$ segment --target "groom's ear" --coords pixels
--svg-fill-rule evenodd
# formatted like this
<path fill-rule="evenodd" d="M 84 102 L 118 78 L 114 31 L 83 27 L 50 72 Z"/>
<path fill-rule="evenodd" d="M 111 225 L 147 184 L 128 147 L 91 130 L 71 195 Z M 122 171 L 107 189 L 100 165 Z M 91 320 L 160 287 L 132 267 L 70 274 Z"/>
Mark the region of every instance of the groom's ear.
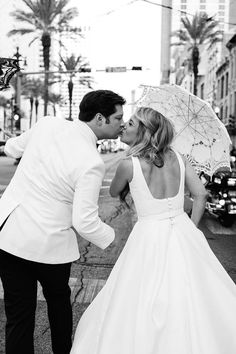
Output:
<path fill-rule="evenodd" d="M 101 113 L 97 113 L 95 116 L 95 120 L 97 125 L 101 126 L 103 124 L 103 120 L 104 118 L 102 114 Z"/>

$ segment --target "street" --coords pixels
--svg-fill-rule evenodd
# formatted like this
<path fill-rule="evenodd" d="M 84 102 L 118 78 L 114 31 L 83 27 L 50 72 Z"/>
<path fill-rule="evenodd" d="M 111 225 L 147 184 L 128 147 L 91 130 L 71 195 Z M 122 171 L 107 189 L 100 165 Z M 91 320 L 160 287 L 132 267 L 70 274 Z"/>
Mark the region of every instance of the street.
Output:
<path fill-rule="evenodd" d="M 120 153 L 103 154 L 102 156 L 106 165 L 106 173 L 100 194 L 99 203 L 99 210 L 101 218 L 113 227 L 116 232 L 116 240 L 104 251 L 103 251 L 80 238 L 78 239 L 81 256 L 79 260 L 73 263 L 71 272 L 70 283 L 72 294 L 74 330 L 82 313 L 103 286 L 111 270 L 125 243 L 135 221 L 135 216 L 134 212 L 121 205 L 118 199 L 112 199 L 109 195 L 109 186 L 118 162 L 124 153 Z M 236 223 L 230 228 L 226 228 L 220 225 L 218 221 L 205 214 L 200 224 L 200 228 L 204 233 L 213 251 L 236 284 Z M 51 354 L 50 331 L 47 316 L 46 304 L 40 287 L 39 285 L 36 321 L 35 340 L 35 354 Z M 0 195 L 10 180 L 15 171 L 14 160 L 6 157 L 0 157 Z M 0 353 L 4 354 L 4 324 L 5 320 L 2 287 L 0 282 Z"/>

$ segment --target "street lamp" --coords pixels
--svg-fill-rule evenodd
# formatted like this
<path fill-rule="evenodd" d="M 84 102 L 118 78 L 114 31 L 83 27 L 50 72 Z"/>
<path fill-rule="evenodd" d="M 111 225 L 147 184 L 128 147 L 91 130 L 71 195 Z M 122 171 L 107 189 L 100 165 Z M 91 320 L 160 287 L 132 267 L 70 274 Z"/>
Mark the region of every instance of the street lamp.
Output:
<path fill-rule="evenodd" d="M 20 110 L 21 106 L 20 98 L 21 90 L 21 82 L 20 73 L 18 72 L 16 76 L 16 83 L 15 92 L 16 90 L 15 97 L 15 101 L 17 105 L 19 110 Z M 16 54 L 15 52 L 14 57 L 16 57 L 17 63 L 19 66 L 19 60 L 22 55 L 19 52 L 19 48 L 17 45 L 16 50 Z"/>
<path fill-rule="evenodd" d="M 17 122 L 17 127 L 20 131 L 21 129 L 21 76 L 22 74 L 19 70 L 16 75 L 15 95 L 15 105 L 17 108 L 18 119 Z M 20 59 L 22 56 L 19 52 L 19 48 L 17 45 L 16 50 L 16 54 L 15 52 L 14 56 L 16 59 L 17 64 L 19 67 L 19 63 Z M 27 65 L 26 58 L 25 56 L 24 58 L 24 66 L 26 66 Z"/>
<path fill-rule="evenodd" d="M 214 111 L 216 114 L 219 119 L 219 115 L 220 109 L 217 105 L 214 109 Z"/>

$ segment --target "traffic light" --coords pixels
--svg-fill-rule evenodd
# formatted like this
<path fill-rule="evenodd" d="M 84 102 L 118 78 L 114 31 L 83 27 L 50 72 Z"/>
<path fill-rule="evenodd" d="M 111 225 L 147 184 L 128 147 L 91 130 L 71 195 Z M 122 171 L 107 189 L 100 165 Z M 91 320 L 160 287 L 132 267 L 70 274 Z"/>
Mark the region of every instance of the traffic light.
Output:
<path fill-rule="evenodd" d="M 20 123 L 21 115 L 19 107 L 16 105 L 18 104 L 14 104 L 13 107 L 13 118 L 15 122 L 15 128 L 19 130 L 20 130 Z"/>
<path fill-rule="evenodd" d="M 80 67 L 78 71 L 83 73 L 87 72 L 91 72 L 91 68 L 89 67 Z"/>

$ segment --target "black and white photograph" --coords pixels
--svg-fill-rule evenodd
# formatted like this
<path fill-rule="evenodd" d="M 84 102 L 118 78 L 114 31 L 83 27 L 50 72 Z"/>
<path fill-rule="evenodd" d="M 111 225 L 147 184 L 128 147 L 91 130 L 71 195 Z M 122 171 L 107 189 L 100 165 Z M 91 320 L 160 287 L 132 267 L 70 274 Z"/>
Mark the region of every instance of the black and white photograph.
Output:
<path fill-rule="evenodd" d="M 0 0 L 0 354 L 236 354 L 236 50 L 236 0 Z"/>

